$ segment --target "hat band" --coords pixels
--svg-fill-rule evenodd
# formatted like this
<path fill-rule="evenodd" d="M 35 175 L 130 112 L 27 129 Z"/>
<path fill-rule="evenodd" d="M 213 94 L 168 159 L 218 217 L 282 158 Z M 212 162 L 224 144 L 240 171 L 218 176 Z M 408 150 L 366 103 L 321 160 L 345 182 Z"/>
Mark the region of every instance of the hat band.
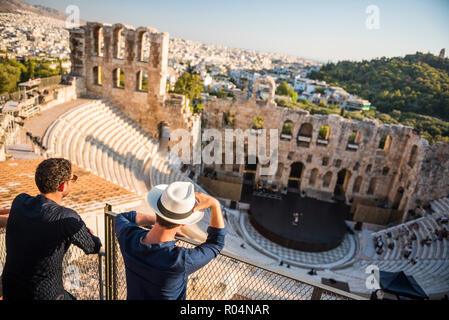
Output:
<path fill-rule="evenodd" d="M 164 207 L 161 201 L 161 196 L 158 200 L 157 205 L 158 208 L 161 213 L 166 217 L 172 219 L 179 220 L 184 219 L 188 217 L 194 212 L 193 209 L 193 208 L 189 211 L 188 212 L 179 214 L 180 213 L 175 213 L 169 210 Z"/>

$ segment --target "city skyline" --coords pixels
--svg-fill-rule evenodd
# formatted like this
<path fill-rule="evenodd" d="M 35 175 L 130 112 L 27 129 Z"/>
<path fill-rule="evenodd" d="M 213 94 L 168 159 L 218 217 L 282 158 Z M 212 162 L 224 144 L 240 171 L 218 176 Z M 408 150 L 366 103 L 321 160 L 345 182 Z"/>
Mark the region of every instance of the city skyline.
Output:
<path fill-rule="evenodd" d="M 123 10 L 123 2 L 115 0 L 106 2 L 102 1 L 70 0 L 26 0 L 32 4 L 40 4 L 65 12 L 68 5 L 79 6 L 81 19 L 87 21 L 102 21 L 110 23 L 120 22 L 137 27 L 141 25 L 151 26 L 168 33 L 172 37 L 237 48 L 285 54 L 324 62 L 342 60 L 360 60 L 382 57 L 403 56 L 417 51 L 430 52 L 437 55 L 442 48 L 449 48 L 449 20 L 445 19 L 449 13 L 449 3 L 441 0 L 425 1 L 360 1 L 348 0 L 343 2 L 323 1 L 319 5 L 301 1 L 229 1 L 225 3 L 209 3 L 202 0 L 186 3 L 176 0 L 169 3 L 135 0 L 126 2 L 127 10 Z M 370 10 L 370 6 L 378 7 L 378 14 Z"/>

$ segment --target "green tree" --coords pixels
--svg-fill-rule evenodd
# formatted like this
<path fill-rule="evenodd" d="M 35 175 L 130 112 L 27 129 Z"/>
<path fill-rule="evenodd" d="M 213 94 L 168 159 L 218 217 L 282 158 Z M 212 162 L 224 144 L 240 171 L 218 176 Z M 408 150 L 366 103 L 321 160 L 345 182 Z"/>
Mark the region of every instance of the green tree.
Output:
<path fill-rule="evenodd" d="M 278 95 L 286 96 L 290 97 L 293 102 L 296 102 L 297 100 L 297 94 L 293 89 L 286 81 L 282 81 L 278 87 L 277 86 L 276 93 Z"/>
<path fill-rule="evenodd" d="M 203 107 L 201 104 L 201 108 L 195 106 L 202 103 L 200 93 L 204 91 L 201 78 L 199 75 L 188 72 L 186 72 L 176 81 L 174 91 L 176 93 L 185 95 L 189 100 L 192 112 L 200 112 Z"/>

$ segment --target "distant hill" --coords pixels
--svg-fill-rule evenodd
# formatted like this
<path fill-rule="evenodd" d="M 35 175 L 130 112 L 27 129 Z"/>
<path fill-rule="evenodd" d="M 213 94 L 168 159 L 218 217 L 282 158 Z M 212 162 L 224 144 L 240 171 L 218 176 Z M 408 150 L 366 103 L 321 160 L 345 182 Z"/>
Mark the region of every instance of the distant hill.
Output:
<path fill-rule="evenodd" d="M 439 57 L 429 53 L 425 54 L 419 52 L 415 54 L 407 55 L 405 57 L 381 58 L 368 61 L 364 60 L 360 62 L 343 61 L 336 63 L 330 63 L 323 66 L 320 71 L 311 73 L 310 78 L 324 80 L 329 84 L 342 87 L 349 92 L 369 100 L 380 111 L 391 114 L 395 110 L 403 112 L 411 112 L 422 115 L 437 117 L 444 120 L 449 121 L 449 59 Z"/>
<path fill-rule="evenodd" d="M 14 13 L 24 11 L 57 19 L 65 21 L 67 16 L 66 14 L 62 12 L 55 9 L 40 5 L 33 5 L 21 0 L 0 0 L 0 12 Z"/>

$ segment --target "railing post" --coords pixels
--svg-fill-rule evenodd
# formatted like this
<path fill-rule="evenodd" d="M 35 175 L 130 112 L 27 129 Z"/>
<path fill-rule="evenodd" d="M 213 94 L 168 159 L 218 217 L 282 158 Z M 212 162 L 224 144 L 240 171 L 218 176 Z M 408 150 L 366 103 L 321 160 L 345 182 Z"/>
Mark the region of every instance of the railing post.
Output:
<path fill-rule="evenodd" d="M 113 231 L 112 224 L 113 220 L 109 213 L 112 209 L 110 205 L 106 204 L 104 209 L 105 225 L 105 276 L 106 296 L 106 300 L 114 300 L 113 294 L 114 292 L 113 288 L 114 284 L 113 277 L 113 272 L 114 258 L 113 254 L 114 250 L 113 243 Z"/>
<path fill-rule="evenodd" d="M 98 269 L 99 275 L 99 290 L 100 300 L 104 300 L 103 282 L 103 274 L 102 276 L 103 271 L 103 267 L 102 258 L 103 254 L 100 252 L 98 255 L 99 261 L 98 265 L 99 267 L 99 271 Z"/>
<path fill-rule="evenodd" d="M 323 289 L 318 287 L 314 287 L 311 298 L 311 300 L 321 300 L 322 295 L 323 291 Z"/>

